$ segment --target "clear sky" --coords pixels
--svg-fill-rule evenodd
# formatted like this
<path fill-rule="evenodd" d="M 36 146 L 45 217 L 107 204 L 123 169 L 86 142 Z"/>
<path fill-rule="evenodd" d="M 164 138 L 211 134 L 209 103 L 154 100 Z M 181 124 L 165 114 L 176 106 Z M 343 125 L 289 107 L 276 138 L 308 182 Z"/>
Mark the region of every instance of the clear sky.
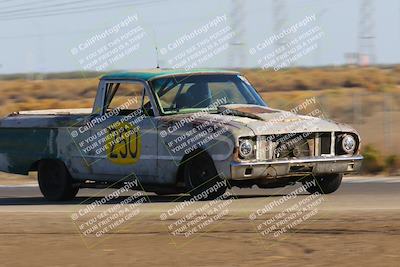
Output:
<path fill-rule="evenodd" d="M 152 68 L 156 66 L 156 56 L 155 47 L 166 48 L 184 35 L 192 32 L 216 18 L 226 16 L 227 21 L 217 26 L 212 30 L 222 30 L 224 25 L 234 25 L 232 14 L 239 18 L 243 33 L 239 40 L 230 39 L 230 43 L 240 41 L 239 45 L 231 46 L 202 62 L 198 67 L 239 67 L 239 63 L 230 63 L 231 55 L 242 49 L 244 57 L 243 67 L 259 67 L 258 56 L 252 56 L 249 52 L 249 48 L 254 47 L 274 33 L 274 12 L 272 0 L 244 0 L 239 11 L 233 12 L 233 0 L 156 0 L 152 1 L 106 0 L 55 0 L 51 1 L 41 0 L 0 0 L 0 73 L 77 71 L 85 69 L 81 61 L 84 54 L 72 55 L 71 50 L 97 34 L 104 32 L 128 17 L 137 16 L 137 21 L 132 22 L 117 34 L 109 36 L 84 51 L 86 56 L 101 46 L 107 44 L 130 29 L 140 26 L 144 35 L 138 42 L 141 46 L 108 65 L 104 70 Z M 316 50 L 298 59 L 294 64 L 299 66 L 332 65 L 345 63 L 344 53 L 356 52 L 358 48 L 359 14 L 361 0 L 286 0 L 285 10 L 286 14 L 284 24 L 289 26 L 313 14 L 318 17 L 313 25 L 318 25 L 324 33 Z M 400 59 L 399 45 L 400 41 L 400 0 L 374 0 L 375 42 L 376 62 L 381 64 L 390 63 L 399 63 Z M 171 58 L 178 56 L 184 50 L 210 36 L 211 31 L 206 34 L 201 34 L 173 51 L 159 55 L 161 67 L 172 67 L 168 63 Z M 51 16 L 45 16 L 53 13 L 68 13 Z M 289 38 L 295 38 L 299 33 Z"/>

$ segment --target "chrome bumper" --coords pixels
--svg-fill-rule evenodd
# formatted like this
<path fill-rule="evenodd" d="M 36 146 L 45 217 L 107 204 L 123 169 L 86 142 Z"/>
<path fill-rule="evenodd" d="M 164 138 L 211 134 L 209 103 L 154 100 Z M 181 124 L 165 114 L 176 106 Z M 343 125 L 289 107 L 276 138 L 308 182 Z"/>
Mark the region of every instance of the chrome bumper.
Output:
<path fill-rule="evenodd" d="M 337 156 L 315 157 L 296 159 L 280 159 L 268 161 L 256 162 L 231 162 L 231 179 L 236 180 L 242 180 L 262 178 L 277 178 L 287 176 L 296 176 L 308 174 L 312 174 L 316 175 L 320 174 L 337 173 L 350 173 L 359 171 L 360 170 L 363 157 L 359 155 L 355 156 Z"/>

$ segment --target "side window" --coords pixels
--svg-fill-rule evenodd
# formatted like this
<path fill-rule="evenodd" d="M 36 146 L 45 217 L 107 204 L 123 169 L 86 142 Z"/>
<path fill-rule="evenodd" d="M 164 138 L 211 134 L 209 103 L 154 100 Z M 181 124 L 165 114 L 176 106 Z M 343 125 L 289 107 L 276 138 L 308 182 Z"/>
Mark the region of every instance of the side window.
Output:
<path fill-rule="evenodd" d="M 118 83 L 116 84 L 112 84 L 111 88 L 109 87 L 107 91 L 107 95 L 108 101 L 107 110 L 112 110 L 118 108 L 122 110 L 136 110 L 141 107 L 141 103 L 143 92 L 143 85 L 136 83 Z"/>
<path fill-rule="evenodd" d="M 119 115 L 127 115 L 137 110 L 144 109 L 147 115 L 153 115 L 152 113 L 151 104 L 147 95 L 148 94 L 143 95 L 145 92 L 144 85 L 140 83 L 111 83 L 107 85 L 107 91 L 106 102 L 105 104 L 107 112 L 117 109 L 119 110 Z"/>
<path fill-rule="evenodd" d="M 143 98 L 143 103 L 142 105 L 144 114 L 148 116 L 154 116 L 154 111 L 153 111 L 149 96 L 148 95 L 146 91 Z"/>

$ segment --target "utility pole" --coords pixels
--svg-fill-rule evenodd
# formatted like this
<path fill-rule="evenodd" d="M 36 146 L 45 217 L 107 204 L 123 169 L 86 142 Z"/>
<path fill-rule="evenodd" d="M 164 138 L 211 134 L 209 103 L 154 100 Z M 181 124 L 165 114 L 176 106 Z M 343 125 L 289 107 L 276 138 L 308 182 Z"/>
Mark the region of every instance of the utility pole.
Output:
<path fill-rule="evenodd" d="M 231 20 L 231 30 L 233 31 L 234 35 L 231 40 L 230 45 L 228 56 L 228 66 L 231 68 L 240 67 L 244 67 L 246 59 L 245 45 L 244 41 L 245 31 L 245 14 L 246 16 L 245 7 L 245 2 L 242 0 L 232 0 L 232 7 L 230 16 Z"/>
<path fill-rule="evenodd" d="M 287 15 L 286 4 L 286 0 L 273 0 L 272 4 L 273 4 L 272 12 L 273 12 L 272 16 L 273 20 L 273 32 L 275 35 L 279 35 L 287 26 Z M 285 46 L 288 42 L 286 35 L 282 38 L 281 38 L 275 42 L 275 49 L 279 49 L 281 46 Z"/>
<path fill-rule="evenodd" d="M 373 0 L 362 0 L 361 2 L 359 18 L 359 34 L 358 38 L 359 42 L 359 48 L 358 53 L 359 57 L 358 64 L 364 66 L 370 65 L 376 63 L 375 50 L 375 30 L 374 11 Z"/>

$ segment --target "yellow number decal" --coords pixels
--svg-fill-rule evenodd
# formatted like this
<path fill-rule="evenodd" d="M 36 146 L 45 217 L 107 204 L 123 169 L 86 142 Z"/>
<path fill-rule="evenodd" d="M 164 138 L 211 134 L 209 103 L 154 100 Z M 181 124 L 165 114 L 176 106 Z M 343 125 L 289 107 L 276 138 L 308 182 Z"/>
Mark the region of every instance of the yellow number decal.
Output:
<path fill-rule="evenodd" d="M 107 129 L 106 146 L 107 156 L 110 161 L 116 164 L 133 164 L 137 162 L 140 158 L 141 146 L 141 137 L 140 132 L 138 127 L 130 123 L 124 122 L 116 122 L 108 127 Z"/>

